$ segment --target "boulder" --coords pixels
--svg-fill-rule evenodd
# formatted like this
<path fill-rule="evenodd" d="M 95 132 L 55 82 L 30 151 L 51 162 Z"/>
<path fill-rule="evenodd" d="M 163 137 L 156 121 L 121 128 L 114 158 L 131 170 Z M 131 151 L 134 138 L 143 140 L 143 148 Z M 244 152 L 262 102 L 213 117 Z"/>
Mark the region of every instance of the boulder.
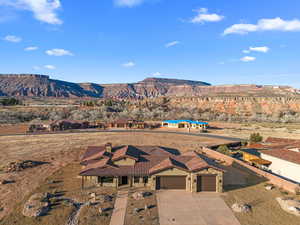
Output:
<path fill-rule="evenodd" d="M 133 214 L 137 214 L 139 211 L 139 209 L 138 208 L 134 208 L 133 210 Z"/>
<path fill-rule="evenodd" d="M 50 209 L 49 199 L 46 197 L 48 197 L 48 193 L 45 194 L 39 193 L 32 195 L 29 199 L 24 205 L 23 210 L 22 212 L 24 216 L 29 217 L 37 217 L 45 215 Z"/>
<path fill-rule="evenodd" d="M 142 193 L 143 192 L 136 192 L 132 194 L 133 199 L 138 200 L 144 199 L 144 197 Z"/>
<path fill-rule="evenodd" d="M 276 199 L 279 204 L 283 210 L 291 214 L 298 216 L 300 216 L 300 201 L 291 199 L 292 198 L 285 198 L 277 197 Z"/>
<path fill-rule="evenodd" d="M 1 184 L 3 185 L 13 183 L 15 181 L 7 180 L 1 180 L 0 183 Z"/>
<path fill-rule="evenodd" d="M 91 193 L 89 194 L 91 198 L 95 198 L 96 197 L 96 193 L 92 192 L 94 193 Z"/>
<path fill-rule="evenodd" d="M 23 161 L 18 161 L 10 162 L 4 167 L 4 171 L 7 173 L 14 172 L 18 172 L 28 168 L 30 168 L 35 167 L 44 163 L 30 160 L 25 160 Z"/>
<path fill-rule="evenodd" d="M 139 200 L 144 199 L 144 198 L 152 195 L 152 193 L 150 192 L 136 192 L 132 194 L 132 196 L 135 200 Z"/>
<path fill-rule="evenodd" d="M 234 203 L 231 208 L 232 208 L 233 211 L 239 213 L 246 213 L 251 211 L 251 206 L 250 206 L 246 204 L 242 204 Z"/>
<path fill-rule="evenodd" d="M 266 185 L 265 188 L 267 190 L 271 190 L 275 187 L 272 185 Z"/>
<path fill-rule="evenodd" d="M 98 196 L 97 195 L 97 200 L 101 203 L 107 202 L 111 202 L 113 199 L 113 197 L 109 195 L 102 194 Z"/>

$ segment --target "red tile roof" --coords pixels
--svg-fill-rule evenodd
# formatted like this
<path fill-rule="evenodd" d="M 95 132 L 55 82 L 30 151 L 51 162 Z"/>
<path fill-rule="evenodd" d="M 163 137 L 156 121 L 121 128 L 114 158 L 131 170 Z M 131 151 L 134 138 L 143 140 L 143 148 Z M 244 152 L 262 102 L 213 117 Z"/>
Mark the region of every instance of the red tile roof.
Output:
<path fill-rule="evenodd" d="M 175 158 L 168 157 L 162 161 L 151 168 L 150 168 L 149 172 L 150 174 L 157 173 L 157 172 L 162 171 L 166 169 L 175 168 L 182 170 L 188 171 L 188 170 L 187 166 L 183 163 L 174 159 Z"/>
<path fill-rule="evenodd" d="M 261 150 L 260 152 L 264 154 L 265 154 L 281 159 L 288 161 L 293 163 L 300 164 L 300 154 L 299 152 L 295 152 L 291 150 L 285 149 L 275 149 L 271 150 Z"/>
<path fill-rule="evenodd" d="M 294 139 L 280 138 L 268 137 L 265 142 L 257 144 L 253 144 L 247 147 L 250 147 L 259 150 L 259 152 L 265 154 L 278 158 L 298 164 L 300 164 L 300 152 L 297 152 L 289 149 L 294 149 L 300 148 L 300 140 L 298 139 Z"/>
<path fill-rule="evenodd" d="M 133 159 L 137 161 L 138 160 L 138 156 L 136 156 L 137 153 L 135 151 L 132 146 L 127 146 L 129 145 L 125 146 L 120 149 L 118 149 L 118 150 L 114 152 L 112 159 L 114 161 L 124 158 L 129 158 Z"/>
<path fill-rule="evenodd" d="M 174 168 L 191 172 L 211 167 L 222 171 L 214 161 L 196 152 L 190 152 L 180 155 L 178 151 L 174 149 L 170 149 L 156 146 L 120 146 L 112 148 L 112 152 L 109 157 L 105 157 L 104 159 L 98 160 L 99 162 L 95 163 L 94 156 L 104 155 L 103 150 L 105 153 L 104 147 L 99 148 L 89 147 L 83 159 L 94 158 L 86 162 L 87 167 L 79 174 L 83 176 L 121 176 L 125 175 L 140 176 L 147 176 L 150 174 L 156 173 L 165 169 Z M 134 166 L 113 166 L 114 161 L 124 157 L 132 158 L 136 160 Z M 97 153 L 97 148 L 99 152 Z"/>

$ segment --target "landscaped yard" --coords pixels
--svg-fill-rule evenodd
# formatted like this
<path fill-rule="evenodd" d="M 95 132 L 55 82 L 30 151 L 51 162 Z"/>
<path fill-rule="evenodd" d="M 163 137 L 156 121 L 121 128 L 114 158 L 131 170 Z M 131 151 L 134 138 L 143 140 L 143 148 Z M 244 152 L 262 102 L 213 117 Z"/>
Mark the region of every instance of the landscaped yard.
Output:
<path fill-rule="evenodd" d="M 243 172 L 246 180 L 246 185 L 232 185 L 225 187 L 225 192 L 223 198 L 230 208 L 235 202 L 239 203 L 248 204 L 252 207 L 252 211 L 249 213 L 234 213 L 242 225 L 300 225 L 300 218 L 296 216 L 289 214 L 281 209 L 278 203 L 275 198 L 278 197 L 294 197 L 300 200 L 300 196 L 296 196 L 275 188 L 271 190 L 265 190 L 266 181 L 262 182 L 261 178 L 256 176 L 253 174 L 248 172 L 247 169 L 237 168 Z"/>
<path fill-rule="evenodd" d="M 148 190 L 143 188 L 131 188 L 129 191 L 125 221 L 125 225 L 159 225 L 158 211 L 157 206 L 156 195 L 155 191 Z M 145 192 L 152 193 L 148 195 L 150 196 L 146 196 L 142 199 L 137 200 L 132 197 L 132 194 L 136 192 Z M 145 208 L 146 205 L 146 210 Z"/>
<path fill-rule="evenodd" d="M 25 198 L 26 199 L 17 205 L 12 213 L 0 221 L 0 225 L 19 225 L 51 225 L 55 224 L 59 225 L 72 224 L 67 222 L 72 219 L 71 214 L 76 215 L 76 207 L 67 200 L 71 200 L 78 203 L 86 203 L 91 200 L 90 193 L 94 193 L 98 196 L 108 195 L 112 197 L 111 201 L 99 202 L 96 196 L 95 203 L 83 205 L 82 209 L 78 215 L 78 224 L 87 225 L 107 225 L 109 224 L 115 197 L 116 190 L 111 188 L 104 188 L 92 187 L 82 190 L 81 187 L 81 179 L 77 177 L 80 170 L 80 165 L 77 163 L 72 163 L 58 171 L 48 178 L 33 192 Z M 25 203 L 31 195 L 37 193 L 49 193 L 55 196 L 49 200 L 51 205 L 50 210 L 46 215 L 35 218 L 26 217 L 21 214 Z M 103 213 L 99 213 L 99 208 L 106 209 Z"/>

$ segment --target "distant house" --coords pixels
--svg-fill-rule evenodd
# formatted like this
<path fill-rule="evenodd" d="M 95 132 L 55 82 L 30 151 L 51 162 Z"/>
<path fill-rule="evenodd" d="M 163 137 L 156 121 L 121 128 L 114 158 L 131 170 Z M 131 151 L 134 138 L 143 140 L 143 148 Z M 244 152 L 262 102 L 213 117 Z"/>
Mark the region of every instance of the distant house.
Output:
<path fill-rule="evenodd" d="M 147 187 L 153 190 L 166 189 L 182 189 L 191 192 L 199 192 L 203 191 L 218 192 L 222 192 L 223 184 L 223 170 L 211 159 L 194 151 L 189 152 L 182 154 L 173 149 L 169 149 L 157 146 L 132 146 L 130 145 L 114 147 L 109 143 L 104 146 L 89 147 L 81 159 L 82 170 L 79 175 L 82 176 L 83 185 L 87 182 L 101 186 L 107 186 L 117 188 L 126 186 L 133 187 Z"/>
<path fill-rule="evenodd" d="M 32 123 L 34 124 L 30 124 L 28 128 L 28 132 L 32 133 L 35 132 L 43 132 L 50 131 L 50 124 L 48 123 Z"/>
<path fill-rule="evenodd" d="M 272 162 L 268 167 L 271 172 L 287 179 L 295 182 L 300 183 L 300 140 L 293 139 L 277 138 L 267 138 L 266 141 L 256 146 L 255 146 L 260 158 Z"/>
<path fill-rule="evenodd" d="M 85 129 L 89 128 L 89 122 L 85 121 L 81 121 L 67 120 L 59 120 L 57 121 L 53 121 L 55 122 L 50 123 L 50 131 L 60 131 L 74 129 Z"/>
<path fill-rule="evenodd" d="M 199 129 L 203 129 L 203 130 L 207 129 L 209 123 L 200 121 L 186 120 L 166 120 L 162 122 L 162 127 L 173 128 L 184 128 Z"/>
<path fill-rule="evenodd" d="M 147 127 L 147 124 L 143 121 L 137 120 L 130 118 L 120 118 L 108 124 L 108 127 L 111 128 L 117 128 L 134 129 L 143 129 Z"/>

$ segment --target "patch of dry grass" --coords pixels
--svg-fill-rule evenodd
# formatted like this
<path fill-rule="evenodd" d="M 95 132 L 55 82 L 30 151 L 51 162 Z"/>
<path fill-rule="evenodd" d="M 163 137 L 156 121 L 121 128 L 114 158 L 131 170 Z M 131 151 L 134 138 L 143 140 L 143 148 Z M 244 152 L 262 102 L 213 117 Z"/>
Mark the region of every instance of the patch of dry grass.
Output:
<path fill-rule="evenodd" d="M 100 189 L 97 187 L 81 190 L 81 179 L 77 177 L 80 170 L 80 165 L 77 163 L 72 163 L 58 171 L 48 178 L 33 192 L 25 198 L 25 200 L 18 204 L 10 215 L 4 218 L 0 223 L 0 225 L 11 225 L 16 224 L 25 225 L 50 225 L 57 224 L 62 225 L 66 224 L 70 214 L 74 209 L 74 206 L 67 204 L 62 200 L 58 198 L 51 199 L 51 209 L 47 215 L 36 218 L 29 218 L 22 215 L 23 206 L 26 200 L 34 193 L 55 193 L 61 197 L 75 200 L 78 202 L 87 202 L 89 199 L 89 192 L 94 192 L 113 195 L 117 191 L 114 189 Z M 80 214 L 79 220 L 79 224 L 90 225 L 108 225 L 110 220 L 110 213 L 105 219 L 101 219 L 97 210 L 99 206 L 88 206 L 84 207 Z M 113 207 L 114 201 L 107 203 L 106 207 Z M 88 217 L 88 220 L 84 219 Z"/>
<path fill-rule="evenodd" d="M 0 172 L 0 179 L 16 180 L 16 183 L 0 186 L 0 207 L 5 208 L 0 213 L 0 218 L 8 214 L 13 208 L 15 204 L 23 200 L 25 196 L 32 192 L 45 178 L 61 167 L 76 160 L 85 150 L 88 145 L 102 145 L 107 142 L 111 142 L 115 145 L 124 145 L 128 144 L 135 145 L 158 145 L 177 149 L 183 151 L 198 149 L 200 145 L 222 142 L 224 140 L 200 137 L 172 134 L 167 134 L 141 133 L 86 133 L 50 134 L 26 136 L 5 136 L 0 137 L 0 167 L 12 161 L 19 160 L 27 160 L 25 159 L 49 162 L 51 163 L 17 173 L 9 174 L 4 174 Z"/>
<path fill-rule="evenodd" d="M 129 194 L 126 213 L 125 221 L 125 225 L 159 225 L 158 212 L 156 197 L 155 191 L 148 190 L 144 188 L 134 188 L 130 189 Z M 150 192 L 153 194 L 150 196 L 148 196 L 143 199 L 139 200 L 135 200 L 132 196 L 132 194 L 137 191 L 145 191 Z M 137 213 L 133 213 L 135 208 L 141 209 L 141 211 Z M 150 208 L 146 210 L 144 209 L 146 204 Z"/>
<path fill-rule="evenodd" d="M 288 197 L 286 196 L 300 198 L 292 194 L 288 195 L 276 188 L 269 191 L 265 189 L 266 182 L 261 182 L 260 178 L 250 173 L 246 178 L 247 180 L 247 186 L 235 187 L 234 188 L 230 187 L 223 197 L 228 206 L 231 207 L 235 202 L 252 205 L 252 212 L 248 213 L 234 213 L 242 225 L 299 225 L 300 221 L 299 217 L 289 214 L 282 210 L 277 202 L 275 198 L 283 196 Z"/>

